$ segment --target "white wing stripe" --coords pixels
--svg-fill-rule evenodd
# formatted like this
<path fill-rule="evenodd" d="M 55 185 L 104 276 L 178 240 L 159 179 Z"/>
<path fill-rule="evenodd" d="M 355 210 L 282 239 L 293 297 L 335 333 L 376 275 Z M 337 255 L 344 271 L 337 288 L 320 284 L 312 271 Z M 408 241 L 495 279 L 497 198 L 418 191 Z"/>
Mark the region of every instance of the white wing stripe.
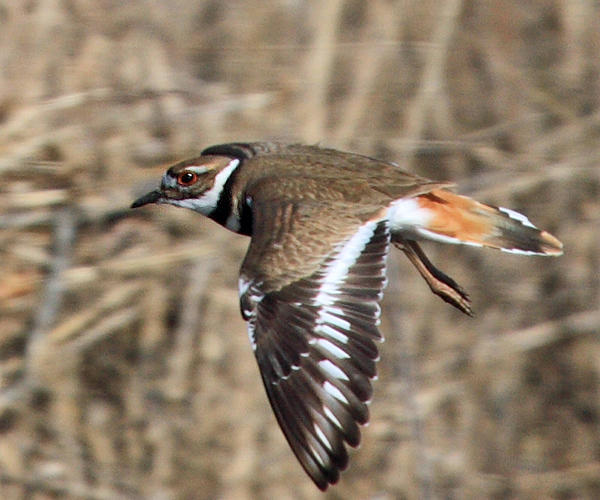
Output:
<path fill-rule="evenodd" d="M 350 330 L 351 326 L 350 322 L 339 317 L 340 316 L 344 316 L 343 310 L 338 307 L 328 307 L 320 310 L 318 320 L 323 323 L 327 323 L 348 331 Z"/>
<path fill-rule="evenodd" d="M 349 381 L 349 379 L 345 372 L 343 371 L 331 361 L 327 359 L 319 361 L 318 363 L 320 367 L 327 375 L 340 380 Z"/>
<path fill-rule="evenodd" d="M 330 354 L 339 359 L 345 359 L 350 358 L 350 355 L 334 344 L 330 341 L 323 338 L 321 338 L 316 341 L 316 345 L 317 345 L 327 350 Z"/>
<path fill-rule="evenodd" d="M 347 336 L 336 330 L 327 324 L 321 324 L 315 328 L 315 331 L 329 337 L 342 343 L 347 344 L 349 340 Z"/>
<path fill-rule="evenodd" d="M 314 299 L 314 304 L 319 306 L 328 305 L 333 305 L 335 301 L 334 297 L 339 291 L 340 286 L 348 276 L 348 272 L 350 268 L 357 260 L 374 234 L 377 227 L 377 222 L 371 221 L 363 225 L 359 229 L 342 247 L 339 251 L 337 257 L 327 267 L 318 293 Z"/>
<path fill-rule="evenodd" d="M 328 381 L 323 382 L 323 389 L 332 396 L 342 402 L 346 404 L 349 404 L 349 402 L 340 390 Z"/>
<path fill-rule="evenodd" d="M 323 432 L 317 424 L 316 422 L 312 424 L 318 437 L 322 443 L 324 445 L 330 450 L 332 450 L 332 446 L 331 444 Z"/>
<path fill-rule="evenodd" d="M 323 405 L 323 409 L 324 413 L 335 426 L 341 429 L 342 429 L 342 425 L 339 420 L 331 410 L 330 408 L 325 405 Z"/>

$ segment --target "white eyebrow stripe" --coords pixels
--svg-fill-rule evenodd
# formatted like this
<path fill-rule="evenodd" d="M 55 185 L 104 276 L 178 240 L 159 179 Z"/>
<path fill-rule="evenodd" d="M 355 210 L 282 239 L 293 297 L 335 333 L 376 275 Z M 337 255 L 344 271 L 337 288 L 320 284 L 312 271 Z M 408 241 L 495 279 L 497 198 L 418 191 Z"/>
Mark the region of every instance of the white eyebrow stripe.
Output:
<path fill-rule="evenodd" d="M 189 166 L 185 168 L 187 169 L 186 170 L 190 171 L 199 175 L 206 173 L 210 170 L 212 170 L 205 166 Z"/>
<path fill-rule="evenodd" d="M 180 200 L 170 200 L 169 203 L 178 206 L 191 209 L 204 215 L 210 215 L 216 208 L 220 197 L 226 182 L 233 173 L 240 163 L 238 159 L 232 159 L 215 177 L 213 187 L 205 192 L 198 198 L 188 198 Z M 195 168 L 204 168 L 202 167 L 187 167 L 188 169 Z"/>

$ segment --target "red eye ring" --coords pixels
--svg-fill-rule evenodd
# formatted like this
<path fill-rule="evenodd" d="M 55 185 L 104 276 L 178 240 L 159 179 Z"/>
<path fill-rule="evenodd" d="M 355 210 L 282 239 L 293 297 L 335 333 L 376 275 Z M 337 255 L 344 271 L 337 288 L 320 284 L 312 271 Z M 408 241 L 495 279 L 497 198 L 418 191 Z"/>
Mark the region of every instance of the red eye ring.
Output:
<path fill-rule="evenodd" d="M 177 181 L 178 185 L 185 187 L 191 186 L 197 182 L 198 178 L 198 174 L 190 171 L 185 171 L 180 173 L 177 177 Z"/>

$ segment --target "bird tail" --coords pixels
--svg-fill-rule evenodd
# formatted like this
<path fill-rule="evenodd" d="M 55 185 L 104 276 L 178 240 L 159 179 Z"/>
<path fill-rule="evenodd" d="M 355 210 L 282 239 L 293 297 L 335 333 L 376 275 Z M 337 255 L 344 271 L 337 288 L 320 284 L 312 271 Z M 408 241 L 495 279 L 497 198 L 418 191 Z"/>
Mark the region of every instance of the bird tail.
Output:
<path fill-rule="evenodd" d="M 398 229 L 402 234 L 449 243 L 473 245 L 499 249 L 506 252 L 529 255 L 546 255 L 557 256 L 563 253 L 563 245 L 558 239 L 549 233 L 535 227 L 526 216 L 509 209 L 487 205 L 467 197 L 458 195 L 445 190 L 437 189 L 408 200 L 399 200 L 406 205 L 397 207 Z M 406 211 L 408 202 L 412 203 L 409 215 Z"/>

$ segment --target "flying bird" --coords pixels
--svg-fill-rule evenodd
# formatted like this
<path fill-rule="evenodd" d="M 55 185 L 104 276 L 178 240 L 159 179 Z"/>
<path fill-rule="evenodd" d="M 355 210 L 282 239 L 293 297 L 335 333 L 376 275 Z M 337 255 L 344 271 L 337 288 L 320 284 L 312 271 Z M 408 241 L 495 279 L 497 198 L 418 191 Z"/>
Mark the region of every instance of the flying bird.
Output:
<path fill-rule="evenodd" d="M 341 471 L 348 466 L 347 446 L 356 447 L 360 441 L 360 426 L 367 423 L 378 356 L 380 303 L 386 282 L 386 259 L 392 245 L 403 251 L 434 293 L 469 316 L 472 312 L 469 297 L 455 281 L 431 264 L 419 245 L 421 239 L 491 248 L 526 255 L 561 255 L 563 246 L 557 238 L 533 225 L 526 216 L 509 209 L 487 205 L 448 190 L 452 183 L 429 180 L 406 172 L 394 164 L 364 156 L 315 146 L 257 142 L 225 144 L 207 148 L 197 157 L 171 166 L 162 177 L 161 186 L 133 202 L 132 209 L 152 203 L 175 205 L 199 212 L 235 233 L 250 236 L 250 243 L 239 274 L 239 296 L 241 313 L 248 325 L 248 333 L 270 404 L 289 445 L 311 480 L 322 490 L 337 482 Z"/>

